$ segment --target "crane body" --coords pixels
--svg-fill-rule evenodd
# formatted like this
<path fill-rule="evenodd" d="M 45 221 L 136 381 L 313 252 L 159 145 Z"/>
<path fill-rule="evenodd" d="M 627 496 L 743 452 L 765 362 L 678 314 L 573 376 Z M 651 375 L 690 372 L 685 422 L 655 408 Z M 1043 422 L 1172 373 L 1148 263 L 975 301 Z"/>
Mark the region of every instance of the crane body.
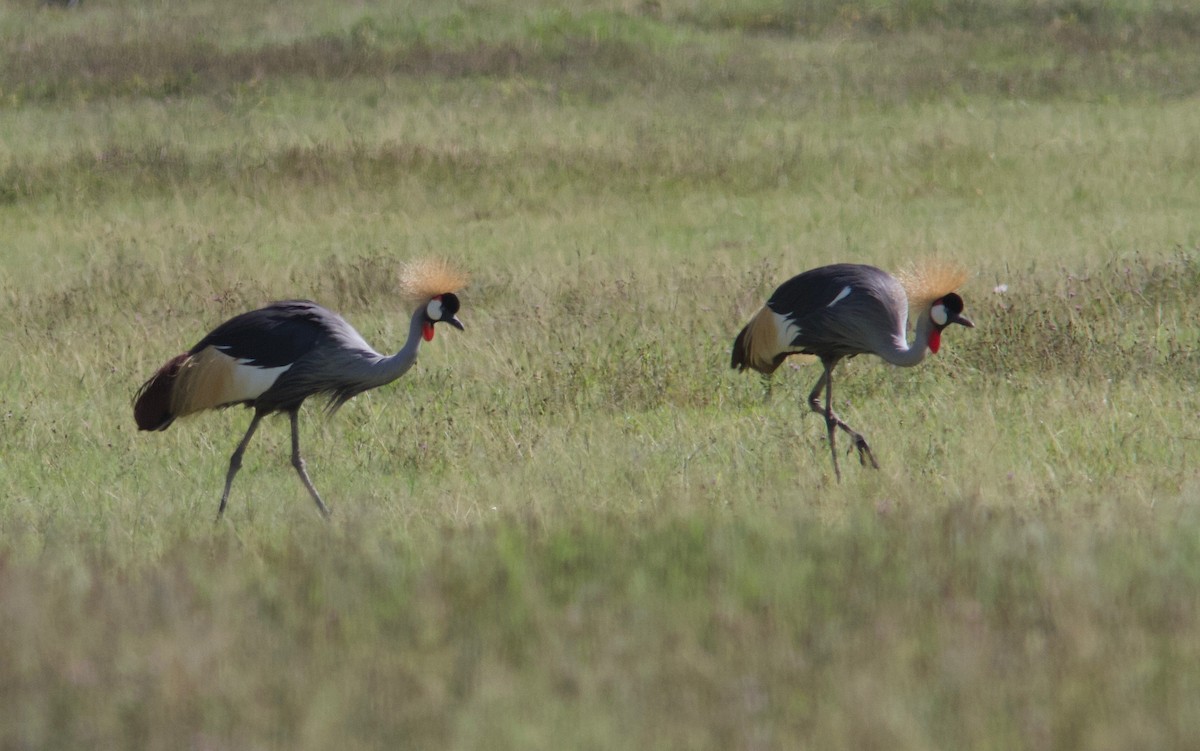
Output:
<path fill-rule="evenodd" d="M 731 354 L 731 367 L 740 370 L 752 369 L 768 377 L 793 353 L 819 357 L 824 370 L 807 399 L 811 410 L 824 415 L 836 477 L 840 480 L 834 434 L 839 428 L 849 434 L 862 464 L 879 465 L 864 437 L 839 418 L 832 409 L 832 371 L 840 359 L 871 353 L 896 366 L 912 367 L 940 348 L 941 331 L 953 322 L 970 328 L 975 325 L 963 314 L 963 301 L 954 291 L 965 280 L 965 274 L 955 268 L 929 268 L 901 280 L 875 267 L 861 264 L 836 264 L 805 271 L 782 284 L 737 336 Z M 911 346 L 906 339 L 909 306 L 917 313 L 915 337 Z M 824 391 L 824 406 L 819 398 Z"/>
<path fill-rule="evenodd" d="M 245 449 L 264 416 L 280 411 L 289 415 L 292 437 L 292 463 L 321 513 L 327 517 L 330 512 L 309 478 L 299 448 L 298 414 L 302 403 L 311 396 L 326 396 L 328 412 L 333 412 L 356 395 L 391 382 L 405 374 L 415 363 L 420 342 L 432 340 L 435 323 L 445 322 L 462 331 L 463 326 L 456 316 L 460 302 L 452 291 L 464 281 L 440 266 L 427 269 L 412 282 L 421 300 L 411 318 L 406 342 L 395 354 L 387 356 L 375 351 L 343 317 L 309 300 L 286 300 L 235 316 L 214 329 L 189 350 L 171 359 L 142 385 L 135 396 L 134 415 L 139 431 L 165 431 L 176 419 L 210 409 L 241 405 L 255 409 L 253 419 L 231 458 L 218 513 L 222 516 Z"/>

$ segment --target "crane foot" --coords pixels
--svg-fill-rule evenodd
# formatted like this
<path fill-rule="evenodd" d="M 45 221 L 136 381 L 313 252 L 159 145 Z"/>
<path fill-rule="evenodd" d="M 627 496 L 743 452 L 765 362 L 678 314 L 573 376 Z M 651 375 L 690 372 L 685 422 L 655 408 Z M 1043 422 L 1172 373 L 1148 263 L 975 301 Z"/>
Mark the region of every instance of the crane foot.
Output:
<path fill-rule="evenodd" d="M 861 466 L 867 466 L 867 461 L 870 460 L 870 466 L 879 470 L 879 466 L 868 443 L 862 435 L 856 432 L 851 432 L 852 447 L 846 451 L 848 453 L 852 450 L 857 450 Z"/>

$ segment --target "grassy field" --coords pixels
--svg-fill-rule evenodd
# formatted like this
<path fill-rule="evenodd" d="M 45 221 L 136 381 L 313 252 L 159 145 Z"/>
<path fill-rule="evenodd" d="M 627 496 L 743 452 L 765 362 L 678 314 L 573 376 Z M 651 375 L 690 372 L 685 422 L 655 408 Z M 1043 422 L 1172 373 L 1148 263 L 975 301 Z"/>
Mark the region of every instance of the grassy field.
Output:
<path fill-rule="evenodd" d="M 1185 0 L 659 0 L 392 2 L 86 0 L 74 10 L 0 0 L 0 542 L 0 749 L 1059 749 L 1186 749 L 1200 746 L 1200 312 L 1200 10 Z M 228 316 L 276 298 L 309 297 L 341 312 L 381 351 L 398 348 L 408 328 L 395 273 L 406 259 L 445 256 L 471 271 L 458 331 L 441 332 L 404 380 L 356 399 L 328 421 L 310 404 L 300 422 L 309 470 L 335 515 L 324 524 L 288 463 L 287 420 L 271 418 L 252 442 L 223 523 L 212 524 L 229 455 L 250 420 L 244 409 L 201 415 L 153 436 L 136 432 L 129 404 L 140 381 Z M 802 405 L 819 372 L 812 366 L 783 367 L 771 386 L 727 369 L 731 339 L 777 284 L 807 267 L 852 260 L 894 269 L 928 256 L 955 259 L 973 271 L 962 293 L 978 329 L 949 331 L 940 355 L 905 371 L 859 357 L 839 369 L 838 410 L 873 442 L 880 472 L 847 459 L 835 484 L 821 422 Z"/>

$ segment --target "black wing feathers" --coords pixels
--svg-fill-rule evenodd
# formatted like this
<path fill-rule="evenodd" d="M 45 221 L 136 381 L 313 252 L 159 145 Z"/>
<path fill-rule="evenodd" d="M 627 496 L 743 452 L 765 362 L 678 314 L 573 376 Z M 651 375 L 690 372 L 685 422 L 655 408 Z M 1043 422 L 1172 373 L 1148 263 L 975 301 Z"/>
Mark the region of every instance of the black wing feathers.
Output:
<path fill-rule="evenodd" d="M 252 365 L 267 368 L 284 366 L 295 362 L 312 349 L 325 330 L 322 324 L 322 310 L 313 302 L 294 300 L 274 303 L 263 308 L 238 315 L 217 327 L 189 351 L 193 354 L 211 346 L 236 359 L 249 361 Z"/>
<path fill-rule="evenodd" d="M 771 310 L 782 315 L 788 315 L 797 320 L 827 307 L 840 295 L 845 288 L 860 289 L 864 286 L 864 271 L 873 268 L 854 264 L 834 264 L 805 272 L 794 277 L 780 286 L 767 303 Z"/>
<path fill-rule="evenodd" d="M 870 350 L 868 339 L 875 333 L 891 334 L 895 327 L 891 312 L 882 302 L 883 290 L 896 284 L 886 272 L 872 266 L 857 264 L 835 264 L 808 271 L 794 277 L 779 287 L 767 303 L 771 310 L 790 319 L 800 331 L 791 343 L 807 354 L 847 356 Z"/>

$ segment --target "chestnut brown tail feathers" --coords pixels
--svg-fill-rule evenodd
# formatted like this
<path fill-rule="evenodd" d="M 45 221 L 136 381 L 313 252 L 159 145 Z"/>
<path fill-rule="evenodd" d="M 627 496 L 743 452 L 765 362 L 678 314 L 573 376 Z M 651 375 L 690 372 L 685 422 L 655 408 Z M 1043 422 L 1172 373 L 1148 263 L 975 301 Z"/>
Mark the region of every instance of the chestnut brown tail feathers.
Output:
<path fill-rule="evenodd" d="M 734 343 L 731 358 L 731 367 L 739 370 L 752 369 L 767 375 L 772 374 L 789 354 L 778 351 L 778 334 L 774 317 L 770 309 L 764 306 L 739 333 Z"/>
<path fill-rule="evenodd" d="M 188 353 L 182 353 L 169 361 L 140 387 L 135 397 L 134 416 L 139 430 L 152 431 L 165 430 L 173 421 L 175 417 L 171 410 L 172 394 L 180 369 L 188 358 Z"/>

